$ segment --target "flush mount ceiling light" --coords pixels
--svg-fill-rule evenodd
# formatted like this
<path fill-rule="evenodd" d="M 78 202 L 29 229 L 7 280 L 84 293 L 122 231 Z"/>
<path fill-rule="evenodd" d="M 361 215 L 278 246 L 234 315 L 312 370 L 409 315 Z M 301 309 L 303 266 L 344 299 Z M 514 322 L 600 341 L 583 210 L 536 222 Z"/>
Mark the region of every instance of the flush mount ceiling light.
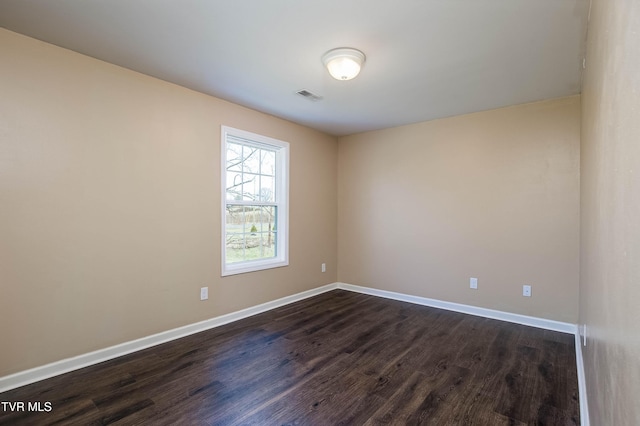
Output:
<path fill-rule="evenodd" d="M 356 49 L 350 48 L 338 48 L 328 51 L 323 55 L 322 60 L 332 77 L 338 80 L 348 80 L 352 79 L 358 75 L 362 66 L 365 61 L 365 57 L 364 53 Z"/>

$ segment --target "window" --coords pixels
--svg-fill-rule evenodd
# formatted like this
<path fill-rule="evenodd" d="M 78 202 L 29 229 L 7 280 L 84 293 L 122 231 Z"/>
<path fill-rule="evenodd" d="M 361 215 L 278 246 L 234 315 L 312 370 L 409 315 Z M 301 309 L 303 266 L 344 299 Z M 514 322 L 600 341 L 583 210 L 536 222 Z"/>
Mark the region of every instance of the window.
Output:
<path fill-rule="evenodd" d="M 222 236 L 222 276 L 230 275 L 284 266 L 288 265 L 288 172 L 289 144 L 281 141 L 244 131 L 222 126 Z"/>

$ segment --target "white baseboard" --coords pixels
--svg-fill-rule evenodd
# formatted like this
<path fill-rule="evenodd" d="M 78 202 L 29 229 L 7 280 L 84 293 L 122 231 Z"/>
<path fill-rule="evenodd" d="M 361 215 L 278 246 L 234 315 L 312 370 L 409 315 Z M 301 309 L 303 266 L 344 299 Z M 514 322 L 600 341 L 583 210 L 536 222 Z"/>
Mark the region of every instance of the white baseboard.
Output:
<path fill-rule="evenodd" d="M 582 426 L 589 426 L 584 370 L 578 330 L 575 324 L 566 323 L 450 302 L 342 283 L 333 283 L 238 311 L 199 322 L 84 354 L 6 376 L 0 378 L 0 393 L 32 383 L 92 365 L 206 330 L 213 328 L 333 290 L 339 289 L 417 304 L 525 325 L 576 335 L 576 351 Z"/>
<path fill-rule="evenodd" d="M 360 293 L 437 308 L 489 318 L 570 334 L 575 336 L 576 361 L 579 391 L 579 398 L 581 426 L 590 426 L 583 359 L 582 355 L 580 335 L 577 325 L 568 323 L 494 310 L 467 305 L 399 293 L 343 283 L 338 282 L 336 288 Z"/>
<path fill-rule="evenodd" d="M 581 426 L 590 426 L 589 413 L 588 406 L 587 389 L 582 350 L 581 340 L 578 326 L 576 326 L 575 336 L 576 361 L 578 380 L 579 398 L 580 412 Z"/>
<path fill-rule="evenodd" d="M 342 283 L 337 283 L 337 288 L 356 292 L 401 301 L 448 310 L 488 318 L 540 328 L 555 331 L 571 334 L 575 334 L 577 325 L 568 323 L 495 310 L 433 299 L 366 287 Z"/>
<path fill-rule="evenodd" d="M 141 338 L 113 346 L 48 364 L 6 376 L 0 378 L 0 393 L 29 384 L 105 361 L 180 338 L 216 327 L 314 296 L 337 288 L 337 282 L 289 296 L 210 319 Z"/>

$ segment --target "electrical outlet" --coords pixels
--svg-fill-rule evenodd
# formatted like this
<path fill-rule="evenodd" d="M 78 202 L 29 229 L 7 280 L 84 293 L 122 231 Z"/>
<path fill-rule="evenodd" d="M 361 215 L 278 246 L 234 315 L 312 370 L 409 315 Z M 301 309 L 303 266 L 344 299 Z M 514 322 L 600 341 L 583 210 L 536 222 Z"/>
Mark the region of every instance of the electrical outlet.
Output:
<path fill-rule="evenodd" d="M 321 265 L 321 272 L 325 273 L 326 271 L 326 265 L 327 264 L 323 263 Z"/>
<path fill-rule="evenodd" d="M 200 300 L 207 300 L 208 298 L 208 287 L 202 287 L 200 290 Z"/>
<path fill-rule="evenodd" d="M 529 285 L 523 285 L 523 296 L 527 297 L 531 297 L 532 292 L 531 290 L 531 286 Z"/>
<path fill-rule="evenodd" d="M 470 288 L 473 289 L 477 289 L 478 287 L 478 278 L 472 278 L 474 277 L 470 278 Z"/>

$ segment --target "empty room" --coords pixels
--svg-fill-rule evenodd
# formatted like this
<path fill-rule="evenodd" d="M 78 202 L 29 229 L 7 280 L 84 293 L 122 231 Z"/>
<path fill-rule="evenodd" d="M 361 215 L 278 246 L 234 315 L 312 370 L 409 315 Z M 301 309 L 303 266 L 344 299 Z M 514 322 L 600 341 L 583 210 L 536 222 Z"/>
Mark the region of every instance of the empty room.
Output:
<path fill-rule="evenodd" d="M 0 425 L 376 425 L 380 424 L 633 426 L 640 424 L 640 308 L 640 119 L 640 2 L 627 0 L 488 0 L 204 1 L 0 0 Z"/>

